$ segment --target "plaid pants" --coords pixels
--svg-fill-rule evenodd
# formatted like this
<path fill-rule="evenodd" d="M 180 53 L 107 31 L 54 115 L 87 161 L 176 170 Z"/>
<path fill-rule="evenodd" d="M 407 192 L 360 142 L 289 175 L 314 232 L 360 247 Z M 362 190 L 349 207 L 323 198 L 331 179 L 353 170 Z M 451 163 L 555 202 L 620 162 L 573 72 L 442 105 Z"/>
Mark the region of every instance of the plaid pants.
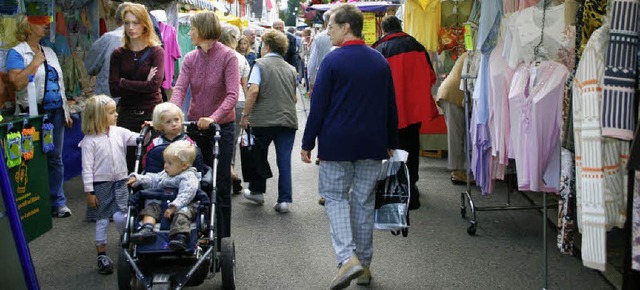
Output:
<path fill-rule="evenodd" d="M 320 161 L 319 182 L 319 193 L 325 200 L 325 209 L 330 222 L 330 229 L 332 241 L 338 264 L 342 263 L 355 253 L 363 266 L 370 266 L 373 250 L 373 230 L 375 197 L 372 192 L 381 169 L 381 160 L 358 160 L 356 161 Z"/>

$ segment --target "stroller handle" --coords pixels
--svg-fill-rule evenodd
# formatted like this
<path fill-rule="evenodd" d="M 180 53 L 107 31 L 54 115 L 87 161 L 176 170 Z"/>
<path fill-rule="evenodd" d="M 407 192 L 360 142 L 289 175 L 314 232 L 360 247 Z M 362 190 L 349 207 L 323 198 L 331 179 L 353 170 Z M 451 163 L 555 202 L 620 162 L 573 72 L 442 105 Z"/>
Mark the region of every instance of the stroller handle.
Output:
<path fill-rule="evenodd" d="M 141 130 L 139 135 L 136 139 L 136 149 L 135 153 L 136 159 L 134 167 L 134 172 L 139 172 L 140 162 L 141 159 L 143 154 L 142 155 L 142 150 L 143 144 L 147 135 L 151 129 L 151 126 L 144 126 Z"/>
<path fill-rule="evenodd" d="M 197 122 L 195 121 L 185 121 L 184 123 L 183 121 L 183 126 L 192 127 L 197 128 Z M 211 123 L 209 126 L 209 129 L 214 130 L 216 131 L 214 132 L 218 132 L 221 130 L 219 124 L 215 123 Z"/>

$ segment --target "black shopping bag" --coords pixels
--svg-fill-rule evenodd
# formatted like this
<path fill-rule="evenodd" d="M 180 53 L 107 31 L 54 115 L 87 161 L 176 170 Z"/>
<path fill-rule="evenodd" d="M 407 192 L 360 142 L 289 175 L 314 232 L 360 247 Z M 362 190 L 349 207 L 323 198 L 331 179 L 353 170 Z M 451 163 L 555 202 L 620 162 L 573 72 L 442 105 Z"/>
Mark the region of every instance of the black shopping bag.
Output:
<path fill-rule="evenodd" d="M 386 174 L 382 178 L 378 180 L 374 189 L 375 199 L 374 224 L 374 228 L 378 230 L 387 230 L 396 231 L 408 228 L 408 209 L 410 197 L 409 180 L 408 169 L 403 161 L 386 161 L 384 165 Z"/>
<path fill-rule="evenodd" d="M 242 175 L 245 182 L 248 182 L 270 178 L 273 176 L 270 166 L 266 157 L 265 151 L 268 148 L 263 148 L 251 133 L 251 129 L 249 126 L 242 135 L 239 143 L 240 149 Z"/>

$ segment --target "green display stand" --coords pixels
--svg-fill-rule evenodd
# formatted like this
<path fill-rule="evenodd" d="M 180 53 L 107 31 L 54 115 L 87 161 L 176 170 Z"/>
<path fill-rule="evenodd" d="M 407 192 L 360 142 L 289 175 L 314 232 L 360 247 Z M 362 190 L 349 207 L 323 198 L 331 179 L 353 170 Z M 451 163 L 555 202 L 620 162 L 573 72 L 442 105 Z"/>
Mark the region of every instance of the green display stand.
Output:
<path fill-rule="evenodd" d="M 48 181 L 47 159 L 45 153 L 42 152 L 42 143 L 41 136 L 42 116 L 27 117 L 27 122 L 37 130 L 33 136 L 33 158 L 30 160 L 23 160 L 20 165 L 13 167 L 9 169 L 9 175 L 15 195 L 19 213 L 27 241 L 31 241 L 50 230 L 52 227 L 52 220 Z M 4 120 L 0 124 L 0 136 L 4 146 L 9 125 L 11 123 L 13 127 L 22 131 L 24 119 L 16 116 L 3 116 Z"/>

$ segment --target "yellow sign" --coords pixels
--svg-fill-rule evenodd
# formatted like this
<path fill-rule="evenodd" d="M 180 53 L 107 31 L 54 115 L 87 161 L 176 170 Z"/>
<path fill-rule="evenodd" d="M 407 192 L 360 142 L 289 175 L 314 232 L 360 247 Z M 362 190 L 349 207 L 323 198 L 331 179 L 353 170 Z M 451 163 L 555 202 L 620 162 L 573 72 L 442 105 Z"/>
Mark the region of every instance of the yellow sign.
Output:
<path fill-rule="evenodd" d="M 362 34 L 363 32 L 364 39 L 367 45 L 372 45 L 377 40 L 376 25 L 376 20 L 375 13 L 370 12 L 367 12 L 363 13 L 364 18 L 363 25 Z"/>

